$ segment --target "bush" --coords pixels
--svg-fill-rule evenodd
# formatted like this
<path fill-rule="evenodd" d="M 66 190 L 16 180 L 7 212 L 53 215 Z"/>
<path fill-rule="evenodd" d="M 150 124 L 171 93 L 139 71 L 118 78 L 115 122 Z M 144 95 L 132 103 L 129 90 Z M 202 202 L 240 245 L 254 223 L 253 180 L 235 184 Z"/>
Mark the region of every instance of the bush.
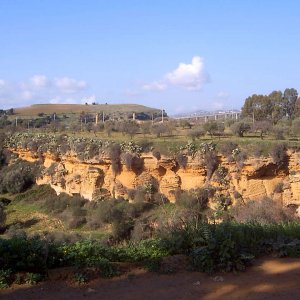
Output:
<path fill-rule="evenodd" d="M 272 156 L 273 161 L 279 168 L 284 166 L 287 162 L 288 158 L 286 151 L 286 145 L 282 144 L 275 144 L 272 148 L 270 152 L 271 158 Z"/>
<path fill-rule="evenodd" d="M 241 243 L 232 236 L 230 228 L 227 227 L 225 223 L 223 223 L 216 227 L 214 233 L 211 229 L 211 227 L 204 225 L 202 237 L 202 246 L 195 248 L 192 252 L 192 263 L 195 270 L 210 273 L 218 271 L 228 272 L 233 271 L 242 271 L 254 258 L 254 254 L 246 252 Z"/>
<path fill-rule="evenodd" d="M 231 141 L 225 141 L 222 145 L 220 150 L 223 155 L 228 158 L 232 157 L 233 151 L 238 148 L 238 145 L 235 143 Z"/>
<path fill-rule="evenodd" d="M 181 153 L 180 153 L 176 156 L 176 160 L 180 168 L 186 169 L 185 168 L 187 167 L 188 161 L 188 157 L 185 155 Z"/>
<path fill-rule="evenodd" d="M 161 155 L 159 151 L 155 150 L 152 152 L 152 155 L 158 160 L 162 159 L 161 158 Z"/>
<path fill-rule="evenodd" d="M 282 128 L 278 126 L 274 126 L 272 129 L 272 134 L 273 134 L 275 139 L 278 140 L 283 140 L 285 139 L 284 135 L 285 131 L 284 128 Z"/>
<path fill-rule="evenodd" d="M 0 269 L 0 289 L 3 289 L 9 287 L 10 283 L 11 275 L 11 271 L 9 270 L 4 270 Z"/>
<path fill-rule="evenodd" d="M 111 164 L 113 173 L 116 174 L 120 172 L 120 166 L 121 168 L 120 161 L 121 149 L 119 144 L 112 144 L 109 148 L 108 153 L 109 157 L 111 160 Z"/>
<path fill-rule="evenodd" d="M 194 141 L 205 135 L 205 132 L 203 128 L 197 128 L 193 129 L 188 132 L 188 136 Z"/>
<path fill-rule="evenodd" d="M 276 193 L 282 193 L 283 192 L 283 188 L 284 184 L 281 182 L 277 184 L 276 185 L 274 188 L 273 192 Z"/>
<path fill-rule="evenodd" d="M 158 137 L 161 137 L 161 135 L 167 132 L 168 132 L 168 128 L 167 125 L 166 125 L 162 123 L 158 124 L 156 124 L 152 125 L 151 130 L 152 133 Z"/>
<path fill-rule="evenodd" d="M 241 122 L 238 122 L 234 123 L 231 127 L 231 129 L 233 133 L 234 134 L 240 137 L 243 137 L 245 133 L 251 129 L 251 128 L 250 124 L 240 121 Z"/>
<path fill-rule="evenodd" d="M 218 166 L 218 159 L 217 155 L 215 151 L 207 151 L 204 155 L 204 162 L 207 168 L 207 176 L 209 180 L 212 176 L 214 172 Z"/>
<path fill-rule="evenodd" d="M 24 271 L 38 273 L 44 273 L 47 268 L 47 260 L 48 246 L 46 242 L 36 237 L 17 236 L 8 240 L 0 239 L 0 269 L 10 269 L 13 271 Z"/>
<path fill-rule="evenodd" d="M 224 167 L 219 165 L 215 172 L 216 180 L 221 184 L 226 184 L 228 181 L 227 182 L 226 177 L 228 173 L 228 169 Z"/>
<path fill-rule="evenodd" d="M 24 282 L 31 285 L 35 285 L 42 280 L 42 275 L 38 273 L 32 273 L 28 272 L 30 273 L 26 273 L 24 280 L 26 281 Z"/>
<path fill-rule="evenodd" d="M 76 272 L 75 274 L 74 272 L 73 278 L 74 282 L 76 282 L 78 284 L 83 284 L 88 282 L 89 278 L 88 279 L 88 274 L 85 272 Z"/>
<path fill-rule="evenodd" d="M 123 162 L 126 166 L 129 171 L 130 170 L 132 169 L 133 155 L 130 153 L 123 153 L 121 156 L 122 163 Z"/>
<path fill-rule="evenodd" d="M 74 229 L 78 228 L 87 223 L 87 221 L 85 217 L 73 217 L 69 223 L 69 225 L 68 225 L 70 229 Z"/>
<path fill-rule="evenodd" d="M 1 232 L 3 227 L 4 227 L 6 219 L 6 216 L 3 205 L 0 204 L 0 234 Z"/>
<path fill-rule="evenodd" d="M 286 208 L 279 204 L 268 198 L 260 200 L 254 200 L 250 201 L 245 204 L 240 204 L 235 206 L 231 208 L 230 213 L 235 221 L 244 223 L 251 222 L 256 222 L 261 224 L 265 224 L 285 222 L 297 219 L 296 218 L 293 212 L 288 208 Z"/>
<path fill-rule="evenodd" d="M 215 191 L 213 188 L 198 188 L 196 189 L 192 189 L 187 192 L 182 192 L 178 194 L 176 194 L 176 204 L 185 208 L 189 210 L 191 214 L 201 218 L 203 213 L 208 207 L 209 198 L 212 197 Z"/>
<path fill-rule="evenodd" d="M 19 193 L 24 191 L 34 184 L 41 171 L 41 167 L 36 163 L 30 163 L 22 160 L 18 160 L 13 164 L 3 168 L 2 172 L 0 175 L 0 193 L 6 193 L 6 192 L 14 194 Z"/>

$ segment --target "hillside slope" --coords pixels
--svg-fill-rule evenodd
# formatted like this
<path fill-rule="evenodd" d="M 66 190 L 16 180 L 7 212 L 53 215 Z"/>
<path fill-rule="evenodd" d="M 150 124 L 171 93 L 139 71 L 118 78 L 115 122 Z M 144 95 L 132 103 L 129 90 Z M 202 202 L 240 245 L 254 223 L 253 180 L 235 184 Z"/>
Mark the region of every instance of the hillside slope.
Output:
<path fill-rule="evenodd" d="M 127 113 L 134 113 L 132 112 L 139 113 L 143 112 L 146 113 L 157 113 L 161 111 L 158 109 L 152 108 L 141 105 L 135 104 L 100 104 L 94 105 L 72 104 L 36 104 L 26 107 L 20 108 L 16 108 L 15 111 L 16 115 L 25 116 L 34 116 L 40 113 L 49 114 L 57 113 L 58 114 L 77 114 L 82 112 L 91 113 L 99 113 L 103 112 L 108 114 L 116 112 Z"/>

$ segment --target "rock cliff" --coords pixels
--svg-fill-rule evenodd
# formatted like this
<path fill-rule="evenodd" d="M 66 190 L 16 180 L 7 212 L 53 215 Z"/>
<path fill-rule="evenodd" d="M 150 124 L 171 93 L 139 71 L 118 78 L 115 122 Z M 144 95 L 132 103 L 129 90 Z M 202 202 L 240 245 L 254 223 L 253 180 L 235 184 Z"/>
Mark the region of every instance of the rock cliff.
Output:
<path fill-rule="evenodd" d="M 159 160 L 150 153 L 143 153 L 140 157 L 142 161 L 142 168 L 138 170 L 129 169 L 125 164 L 121 163 L 118 172 L 114 173 L 110 159 L 106 157 L 82 161 L 74 154 L 70 153 L 58 158 L 46 152 L 39 157 L 29 151 L 19 149 L 14 151 L 22 159 L 29 161 L 42 160 L 46 170 L 41 177 L 37 180 L 37 184 L 49 184 L 59 193 L 64 192 L 71 195 L 78 194 L 90 200 L 98 199 L 102 197 L 111 196 L 117 197 L 121 196 L 127 198 L 131 191 L 141 188 L 158 191 L 171 201 L 175 201 L 174 191 L 179 190 L 187 190 L 200 187 L 204 187 L 209 184 L 214 186 L 222 193 L 234 199 L 240 197 L 244 201 L 266 197 L 270 197 L 286 205 L 300 205 L 300 153 L 290 150 L 288 152 L 288 158 L 284 165 L 279 167 L 270 158 L 262 157 L 258 158 L 252 157 L 246 159 L 242 164 L 238 164 L 219 155 L 219 166 L 211 178 L 207 179 L 207 170 L 201 159 L 189 156 L 185 167 L 180 167 L 174 158 L 162 156 Z"/>

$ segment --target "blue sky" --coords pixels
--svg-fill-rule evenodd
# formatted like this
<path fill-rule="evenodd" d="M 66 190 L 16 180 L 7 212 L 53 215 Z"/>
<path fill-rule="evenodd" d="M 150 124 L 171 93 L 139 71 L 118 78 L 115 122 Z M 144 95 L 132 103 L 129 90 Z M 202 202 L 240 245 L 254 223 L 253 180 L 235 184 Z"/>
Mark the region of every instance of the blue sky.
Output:
<path fill-rule="evenodd" d="M 199 109 L 240 108 L 246 97 L 254 93 L 268 93 L 274 90 L 289 88 L 300 89 L 300 32 L 299 27 L 300 1 L 216 0 L 209 1 L 193 0 L 111 0 L 107 1 L 97 0 L 0 0 L 0 107 L 4 108 L 28 105 L 34 103 L 78 103 L 95 101 L 101 103 L 137 103 L 164 108 L 171 114 Z"/>

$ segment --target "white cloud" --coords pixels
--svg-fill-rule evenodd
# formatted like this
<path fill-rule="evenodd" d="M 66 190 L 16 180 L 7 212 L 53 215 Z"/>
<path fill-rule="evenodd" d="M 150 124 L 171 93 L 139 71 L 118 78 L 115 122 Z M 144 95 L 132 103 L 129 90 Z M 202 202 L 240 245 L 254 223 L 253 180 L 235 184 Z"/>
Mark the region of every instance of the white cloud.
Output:
<path fill-rule="evenodd" d="M 34 76 L 30 78 L 30 82 L 33 87 L 39 88 L 43 88 L 47 86 L 48 82 L 48 80 L 46 76 L 44 75 L 34 75 Z"/>
<path fill-rule="evenodd" d="M 148 91 L 162 91 L 166 89 L 171 86 L 179 87 L 190 91 L 195 90 L 200 90 L 205 84 L 209 82 L 209 74 L 205 71 L 204 66 L 203 59 L 198 56 L 193 56 L 191 64 L 184 63 L 180 63 L 176 69 L 168 73 L 160 80 L 147 83 L 142 86 L 142 89 Z"/>
<path fill-rule="evenodd" d="M 29 90 L 25 90 L 21 92 L 21 99 L 26 100 L 31 100 L 33 99 L 35 94 L 31 91 Z"/>
<path fill-rule="evenodd" d="M 153 81 L 153 82 L 146 84 L 145 83 L 142 87 L 143 90 L 150 91 L 162 91 L 166 89 L 167 87 L 167 85 L 165 83 L 157 81 Z"/>
<path fill-rule="evenodd" d="M 55 79 L 48 78 L 44 75 L 39 74 L 31 77 L 29 79 L 17 82 L 7 81 L 0 79 L 0 108 L 9 107 L 24 106 L 35 103 L 45 103 L 53 101 L 56 103 L 82 103 L 83 94 L 87 89 L 88 86 L 85 80 L 78 80 L 70 77 L 54 78 Z"/>
<path fill-rule="evenodd" d="M 178 67 L 173 71 L 167 74 L 165 77 L 168 82 L 173 85 L 182 87 L 188 90 L 198 90 L 202 88 L 204 84 L 208 83 L 209 78 L 204 69 L 203 59 L 198 56 L 194 56 L 192 60 L 191 64 L 180 63 Z"/>
<path fill-rule="evenodd" d="M 67 93 L 75 93 L 84 89 L 87 87 L 87 83 L 85 81 L 81 80 L 77 80 L 72 78 L 67 77 L 63 77 L 61 78 L 55 78 L 54 82 L 56 87 L 61 91 Z"/>

